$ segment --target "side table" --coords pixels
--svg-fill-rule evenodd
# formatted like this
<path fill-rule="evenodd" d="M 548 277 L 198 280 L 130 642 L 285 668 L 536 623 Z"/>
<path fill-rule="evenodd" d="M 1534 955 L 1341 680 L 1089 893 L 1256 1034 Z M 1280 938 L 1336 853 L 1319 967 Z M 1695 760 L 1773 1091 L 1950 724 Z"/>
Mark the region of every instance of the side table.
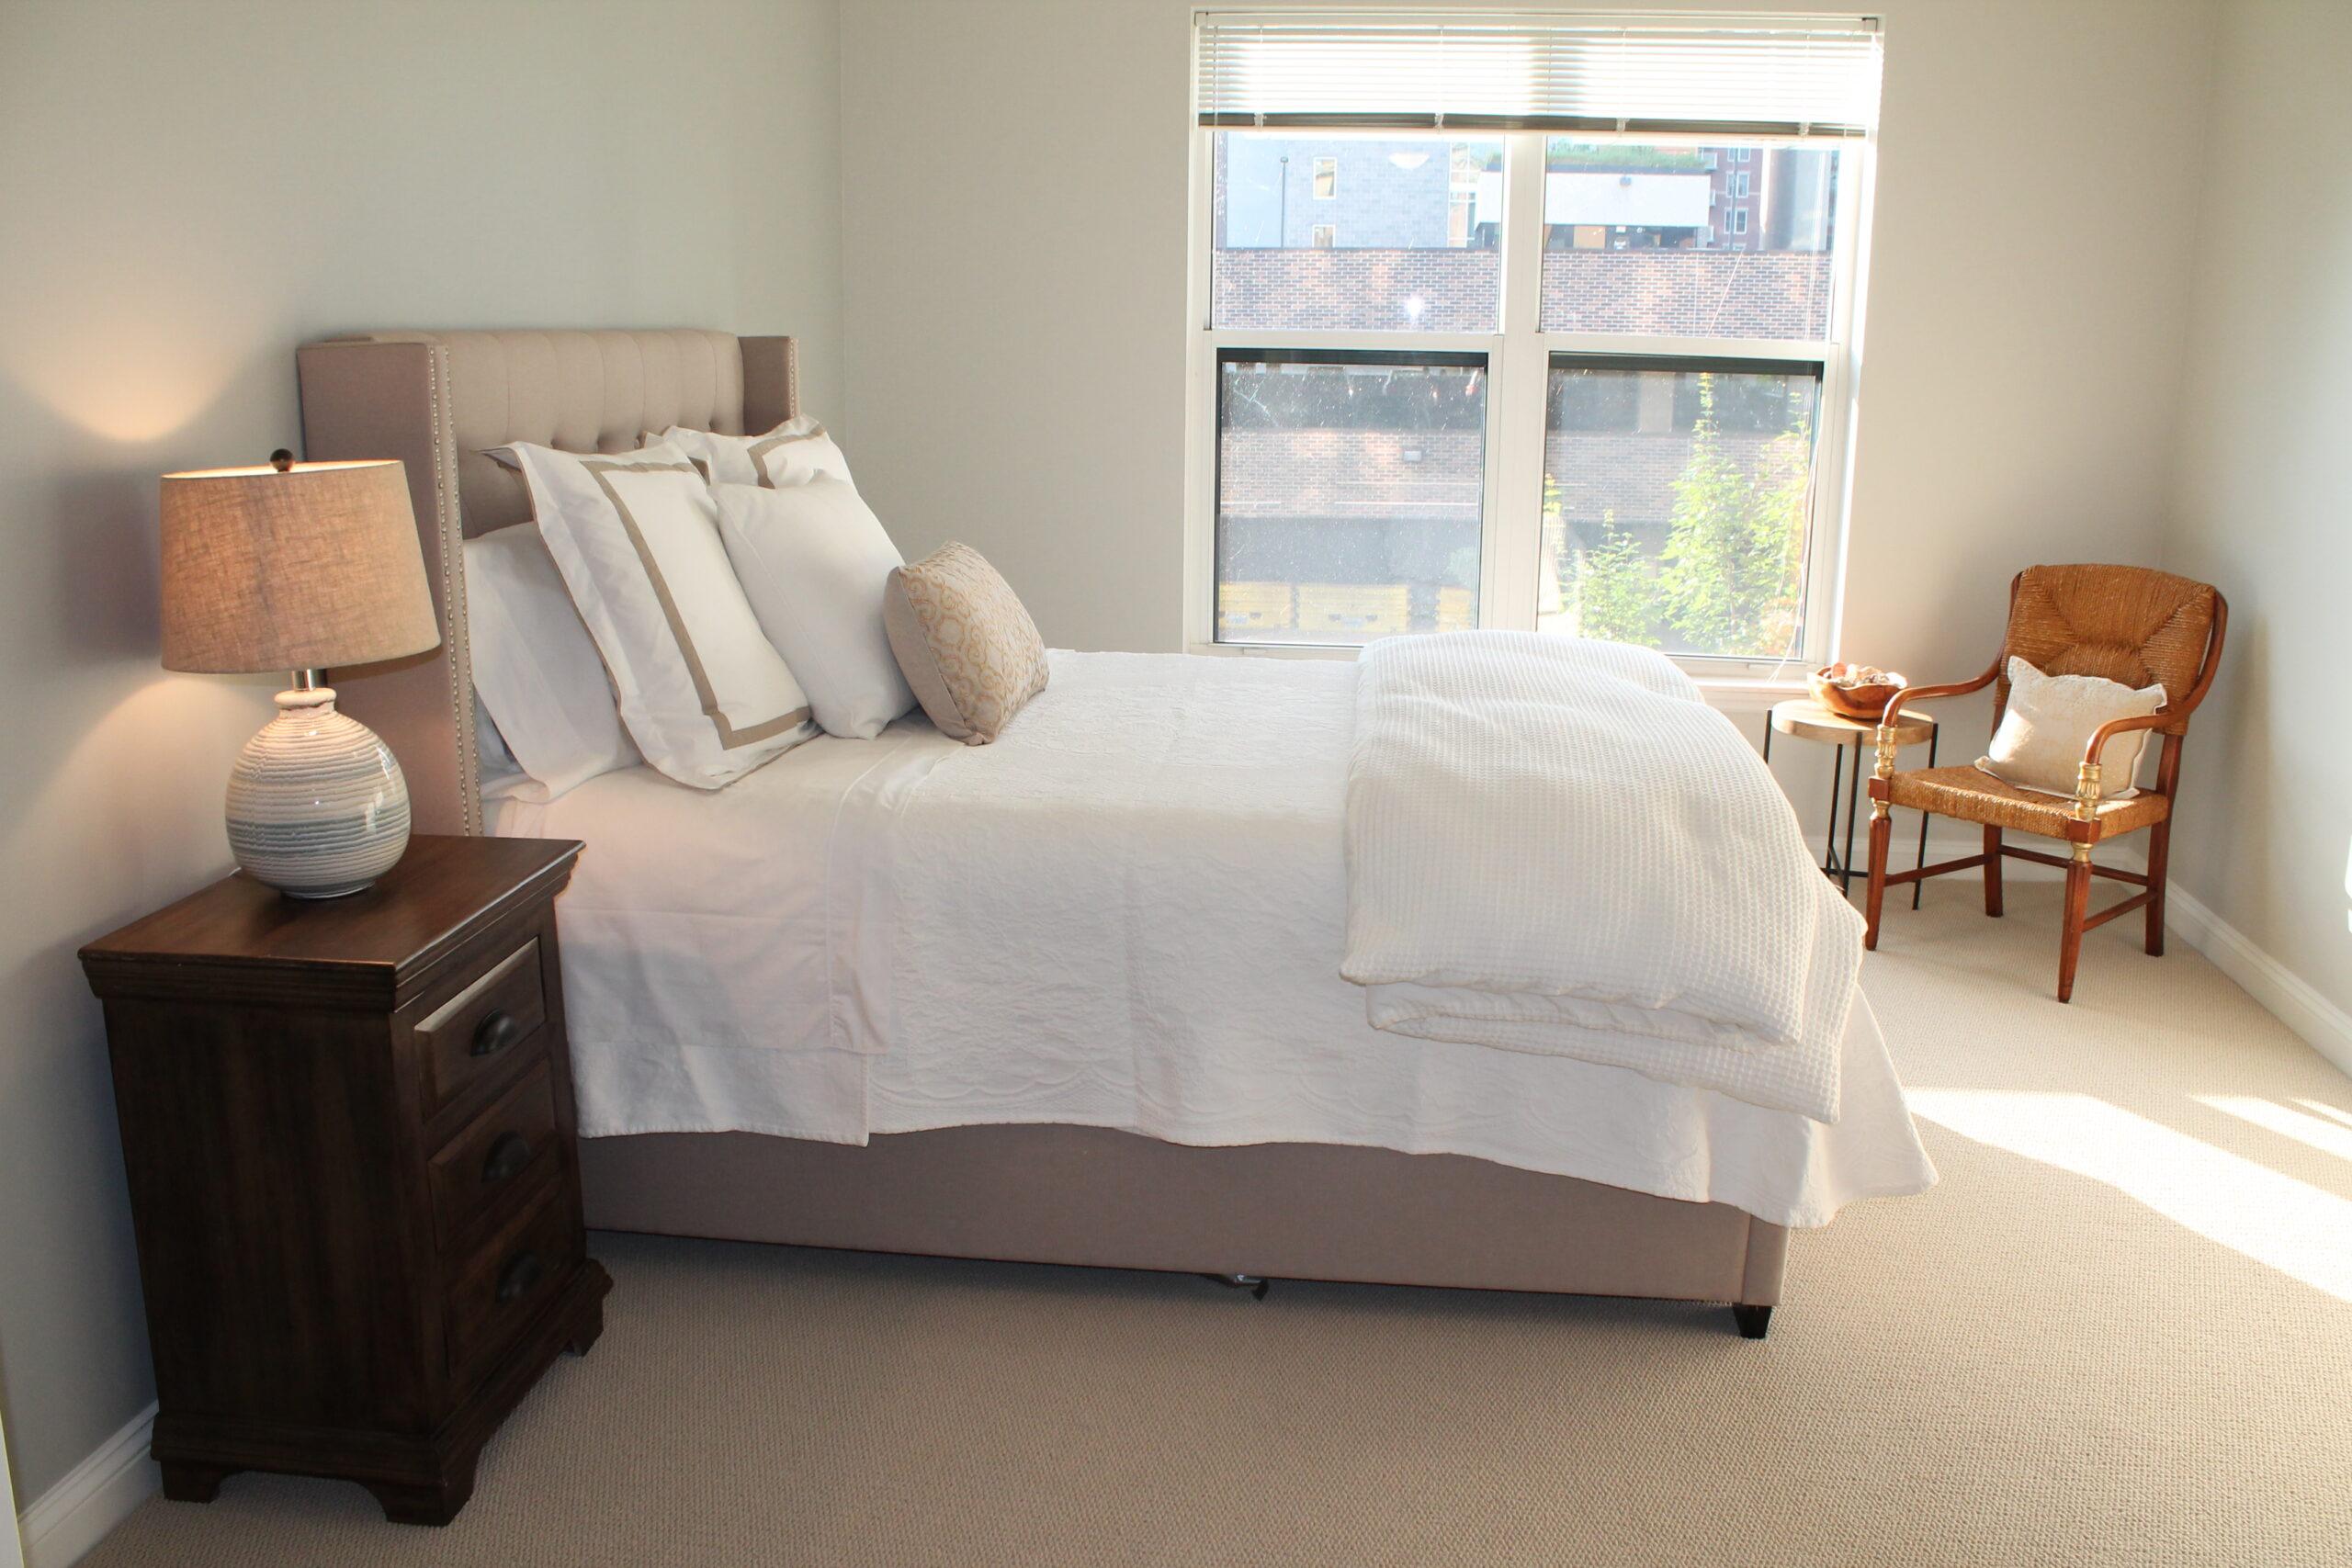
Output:
<path fill-rule="evenodd" d="M 1857 869 L 1853 860 L 1855 828 L 1860 779 L 1865 770 L 1865 759 L 1875 741 L 1875 726 L 1844 717 L 1806 697 L 1776 703 L 1769 712 L 1762 756 L 1769 769 L 1775 732 L 1832 746 L 1834 761 L 1823 871 L 1839 881 L 1841 894 L 1848 891 Z M 1939 736 L 1938 722 L 1927 713 L 1905 709 L 1897 714 L 1894 735 L 1899 747 L 1923 743 L 1928 746 L 1928 767 L 1935 766 Z M 1922 813 L 1917 864 L 1924 867 L 1928 817 Z M 1838 812 L 1841 785 L 1845 803 L 1845 829 L 1842 853 L 1838 844 Z M 1845 749 L 1850 744 L 1856 751 L 1849 776 L 1845 772 Z M 1923 883 L 1914 883 L 1914 908 L 1918 908 Z"/>

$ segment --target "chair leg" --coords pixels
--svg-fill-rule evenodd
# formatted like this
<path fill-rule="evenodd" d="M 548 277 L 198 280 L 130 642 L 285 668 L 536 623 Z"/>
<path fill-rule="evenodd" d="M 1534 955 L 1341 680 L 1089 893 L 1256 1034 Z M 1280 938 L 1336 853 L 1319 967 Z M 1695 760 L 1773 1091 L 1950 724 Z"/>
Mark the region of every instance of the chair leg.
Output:
<path fill-rule="evenodd" d="M 1881 923 L 1892 827 L 1891 817 L 1875 813 L 1871 824 L 1869 841 L 1870 861 L 1866 897 L 1865 950 L 1875 950 Z"/>
<path fill-rule="evenodd" d="M 2084 934 L 2092 874 L 2086 846 L 2078 845 L 2066 871 L 2065 901 L 2057 996 L 2061 1002 L 2070 1002 Z"/>
<path fill-rule="evenodd" d="M 2004 901 L 2002 853 L 2002 829 L 1988 826 L 1983 829 L 1983 841 L 1986 863 L 1984 869 L 1984 891 L 1985 914 L 1991 918 L 2001 918 L 2004 912 Z"/>
<path fill-rule="evenodd" d="M 2162 956 L 2165 945 L 2165 928 L 2164 918 L 2168 861 L 2168 841 L 2170 823 L 2168 819 L 2157 822 L 2152 829 L 2148 852 L 2149 902 L 2145 907 L 2145 952 L 2152 956 Z"/>

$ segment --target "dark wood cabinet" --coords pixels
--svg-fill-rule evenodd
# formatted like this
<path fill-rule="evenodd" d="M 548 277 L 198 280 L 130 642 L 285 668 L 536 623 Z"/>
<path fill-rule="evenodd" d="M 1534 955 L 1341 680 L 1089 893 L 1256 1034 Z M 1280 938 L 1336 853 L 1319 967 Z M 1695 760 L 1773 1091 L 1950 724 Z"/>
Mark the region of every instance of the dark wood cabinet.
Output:
<path fill-rule="evenodd" d="M 469 1497 L 479 1450 L 560 1352 L 585 1353 L 600 1333 L 608 1275 L 585 1253 L 553 901 L 581 849 L 574 841 L 418 836 L 404 859 L 372 889 L 340 899 L 306 903 L 234 875 L 84 948 L 81 959 L 105 1010 L 158 1391 L 153 1448 L 169 1497 L 209 1502 L 226 1475 L 250 1469 L 346 1478 L 369 1487 L 391 1520 L 446 1524 Z"/>

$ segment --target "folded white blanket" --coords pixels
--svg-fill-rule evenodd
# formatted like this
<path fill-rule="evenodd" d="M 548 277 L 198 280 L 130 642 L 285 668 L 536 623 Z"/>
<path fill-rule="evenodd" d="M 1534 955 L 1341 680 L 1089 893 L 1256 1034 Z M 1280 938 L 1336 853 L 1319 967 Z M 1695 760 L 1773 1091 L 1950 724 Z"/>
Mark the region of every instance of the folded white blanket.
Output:
<path fill-rule="evenodd" d="M 1673 664 L 1648 649 L 1529 633 L 1487 632 L 1382 639 L 1362 656 L 1347 799 L 1348 922 L 1343 976 L 1365 987 L 1372 1025 L 1415 1037 L 1578 1057 L 1835 1123 L 1839 1109 L 1838 1051 L 1860 975 L 1862 921 L 1815 866 L 1792 812 L 1754 750 Z"/>

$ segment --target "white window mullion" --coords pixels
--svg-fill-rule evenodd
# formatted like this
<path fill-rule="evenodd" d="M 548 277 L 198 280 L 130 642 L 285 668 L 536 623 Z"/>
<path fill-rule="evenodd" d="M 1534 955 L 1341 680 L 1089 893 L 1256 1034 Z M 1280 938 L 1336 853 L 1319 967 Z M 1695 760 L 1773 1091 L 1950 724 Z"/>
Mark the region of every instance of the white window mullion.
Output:
<path fill-rule="evenodd" d="M 1216 134 L 1196 130 L 1188 181 L 1188 243 L 1187 321 L 1190 324 L 1186 373 L 1187 414 L 1183 499 L 1182 615 L 1182 632 L 1184 647 L 1197 649 L 1214 642 L 1216 582 L 1215 547 L 1216 412 L 1216 352 L 1211 324 L 1215 239 L 1210 213 Z"/>
<path fill-rule="evenodd" d="M 1501 316 L 1502 327 L 1487 413 L 1490 452 L 1479 624 L 1489 628 L 1533 630 L 1541 553 L 1543 471 L 1544 454 L 1545 352 L 1539 325 L 1544 235 L 1544 136 L 1536 132 L 1518 132 L 1506 137 Z"/>
<path fill-rule="evenodd" d="M 1850 454 L 1859 412 L 1858 383 L 1861 360 L 1860 289 L 1868 264 L 1869 211 L 1874 197 L 1873 143 L 1866 140 L 1840 152 L 1838 182 L 1847 196 L 1836 216 L 1838 254 L 1847 259 L 1834 273 L 1831 332 L 1835 350 L 1825 366 L 1822 425 L 1815 460 L 1816 478 L 1808 559 L 1806 654 L 1822 663 L 1842 656 L 1844 606 L 1843 572 L 1850 527 L 1853 468 Z"/>

